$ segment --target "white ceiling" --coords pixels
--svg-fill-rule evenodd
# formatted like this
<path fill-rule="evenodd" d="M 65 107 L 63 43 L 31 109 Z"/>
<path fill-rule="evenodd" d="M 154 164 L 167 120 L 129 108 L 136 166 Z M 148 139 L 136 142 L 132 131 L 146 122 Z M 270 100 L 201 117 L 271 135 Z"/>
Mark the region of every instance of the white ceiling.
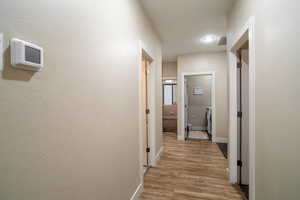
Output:
<path fill-rule="evenodd" d="M 208 34 L 214 34 L 218 36 L 226 36 L 226 15 L 230 10 L 235 0 L 141 0 L 147 14 L 158 32 L 163 44 L 163 61 L 177 61 L 177 56 L 190 53 L 201 52 L 211 52 L 224 51 L 225 47 L 219 46 L 216 44 L 203 44 L 200 42 L 200 38 Z"/>

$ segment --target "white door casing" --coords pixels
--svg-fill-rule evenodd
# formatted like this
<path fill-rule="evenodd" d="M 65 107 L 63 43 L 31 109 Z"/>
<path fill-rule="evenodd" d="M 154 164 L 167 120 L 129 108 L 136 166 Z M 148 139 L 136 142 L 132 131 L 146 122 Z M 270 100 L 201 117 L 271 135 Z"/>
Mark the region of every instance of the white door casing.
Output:
<path fill-rule="evenodd" d="M 237 108 L 236 75 L 237 65 L 236 50 L 240 48 L 243 43 L 248 40 L 249 42 L 249 84 L 249 150 L 249 200 L 255 200 L 255 37 L 255 18 L 251 17 L 245 25 L 238 31 L 232 34 L 231 38 L 228 42 L 228 49 L 227 49 L 229 61 L 229 171 L 230 183 L 237 183 L 237 117 Z"/>

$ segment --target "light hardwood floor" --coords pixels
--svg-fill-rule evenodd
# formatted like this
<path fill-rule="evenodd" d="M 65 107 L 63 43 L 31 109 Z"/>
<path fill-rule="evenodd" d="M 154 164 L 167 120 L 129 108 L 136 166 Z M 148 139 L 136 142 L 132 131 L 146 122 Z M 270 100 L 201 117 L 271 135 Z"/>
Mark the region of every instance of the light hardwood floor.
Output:
<path fill-rule="evenodd" d="M 239 188 L 228 183 L 228 179 L 226 173 L 227 161 L 218 148 L 216 144 L 206 141 L 176 141 L 176 134 L 164 134 L 164 151 L 161 156 L 161 159 L 156 167 L 149 170 L 145 177 L 144 190 L 139 200 L 240 200 L 244 198 Z"/>

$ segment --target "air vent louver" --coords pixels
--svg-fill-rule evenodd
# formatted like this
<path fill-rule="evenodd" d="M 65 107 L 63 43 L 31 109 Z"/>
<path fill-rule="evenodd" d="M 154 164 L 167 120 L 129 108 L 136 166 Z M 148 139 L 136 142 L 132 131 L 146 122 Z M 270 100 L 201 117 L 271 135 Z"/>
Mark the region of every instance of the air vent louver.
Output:
<path fill-rule="evenodd" d="M 220 46 L 223 46 L 227 44 L 227 40 L 226 36 L 224 36 L 220 38 L 218 42 L 219 47 Z"/>

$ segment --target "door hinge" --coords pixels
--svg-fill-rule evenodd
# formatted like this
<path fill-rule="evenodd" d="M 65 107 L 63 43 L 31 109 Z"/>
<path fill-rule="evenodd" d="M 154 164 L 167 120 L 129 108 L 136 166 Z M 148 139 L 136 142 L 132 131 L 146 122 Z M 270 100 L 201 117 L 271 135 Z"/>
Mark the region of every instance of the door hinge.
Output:
<path fill-rule="evenodd" d="M 146 109 L 146 114 L 150 114 L 150 109 Z"/>
<path fill-rule="evenodd" d="M 243 112 L 239 111 L 238 110 L 237 115 L 239 118 L 242 118 L 242 113 Z"/>
<path fill-rule="evenodd" d="M 242 63 L 238 62 L 237 64 L 237 68 L 242 68 Z"/>
<path fill-rule="evenodd" d="M 146 152 L 149 153 L 150 152 L 150 148 L 148 148 L 150 147 L 146 148 Z"/>
<path fill-rule="evenodd" d="M 243 165 L 242 161 L 240 160 L 238 160 L 237 163 L 238 166 L 242 167 Z"/>

